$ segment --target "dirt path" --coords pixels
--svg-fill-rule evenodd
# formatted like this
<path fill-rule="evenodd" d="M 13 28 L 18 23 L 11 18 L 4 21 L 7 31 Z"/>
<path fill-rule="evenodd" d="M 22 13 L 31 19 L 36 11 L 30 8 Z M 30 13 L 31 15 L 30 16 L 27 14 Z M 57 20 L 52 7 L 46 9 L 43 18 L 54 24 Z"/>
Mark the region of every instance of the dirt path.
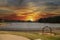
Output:
<path fill-rule="evenodd" d="M 7 34 L 0 34 L 0 40 L 30 40 L 28 38 L 20 36 L 13 35 Z"/>

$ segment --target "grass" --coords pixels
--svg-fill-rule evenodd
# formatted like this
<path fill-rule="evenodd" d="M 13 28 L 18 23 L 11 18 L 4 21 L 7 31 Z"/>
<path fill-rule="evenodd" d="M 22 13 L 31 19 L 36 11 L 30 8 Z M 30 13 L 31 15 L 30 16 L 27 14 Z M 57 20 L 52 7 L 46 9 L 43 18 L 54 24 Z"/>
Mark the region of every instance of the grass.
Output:
<path fill-rule="evenodd" d="M 23 36 L 28 38 L 32 40 L 37 39 L 48 40 L 60 40 L 60 36 L 55 35 L 55 36 L 43 35 L 39 34 L 39 32 L 19 32 L 15 31 L 17 32 L 13 31 L 0 31 L 0 34 L 10 34 L 14 35 Z"/>

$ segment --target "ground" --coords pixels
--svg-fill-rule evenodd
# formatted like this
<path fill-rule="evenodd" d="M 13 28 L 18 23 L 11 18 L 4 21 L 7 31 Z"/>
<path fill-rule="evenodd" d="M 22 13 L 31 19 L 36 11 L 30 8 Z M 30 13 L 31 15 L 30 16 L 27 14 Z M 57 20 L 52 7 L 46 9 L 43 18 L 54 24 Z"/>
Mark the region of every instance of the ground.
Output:
<path fill-rule="evenodd" d="M 3 35 L 6 34 L 19 36 L 21 37 L 21 36 L 31 40 L 39 39 L 44 40 L 60 40 L 60 34 L 57 34 L 53 36 L 51 35 L 46 35 L 42 34 L 44 35 L 40 34 L 40 32 L 23 32 L 11 31 L 0 31 L 0 35 L 3 34 Z M 22 39 L 23 39 L 23 38 L 22 37 Z"/>
<path fill-rule="evenodd" d="M 0 40 L 31 40 L 25 37 L 15 35 L 7 34 L 0 34 Z"/>

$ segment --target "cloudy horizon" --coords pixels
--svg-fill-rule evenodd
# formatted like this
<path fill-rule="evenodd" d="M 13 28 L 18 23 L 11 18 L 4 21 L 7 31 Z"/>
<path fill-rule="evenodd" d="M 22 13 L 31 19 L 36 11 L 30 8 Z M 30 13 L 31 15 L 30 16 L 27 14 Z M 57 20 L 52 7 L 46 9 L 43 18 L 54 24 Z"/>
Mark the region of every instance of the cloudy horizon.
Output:
<path fill-rule="evenodd" d="M 3 13 L 3 15 L 2 16 L 4 16 L 4 14 L 8 14 L 6 16 L 9 15 L 10 13 L 11 12 L 11 14 L 16 13 L 14 15 L 16 14 L 16 16 L 18 16 L 19 20 L 21 20 L 22 17 L 22 20 L 25 20 L 26 21 L 26 20 L 32 20 L 32 21 L 35 21 L 41 18 L 44 18 L 44 17 L 51 17 L 51 16 L 60 16 L 60 11 L 59 10 L 60 10 L 60 0 L 0 0 L 0 15 L 1 15 L 1 13 Z M 15 16 L 11 18 L 13 19 L 16 20 L 15 18 L 14 18 Z M 2 5 L 3 7 L 1 7 Z M 9 17 L 11 17 L 10 15 Z M 8 12 L 8 13 L 5 12 Z M 7 18 L 10 19 L 10 18 Z M 4 10 L 6 10 L 4 11 Z M 43 15 L 45 15 L 43 16 Z M 3 9 L 3 10 L 2 9 Z M 1 12 L 2 11 L 2 12 Z M 8 11 L 9 11 L 9 12 Z"/>

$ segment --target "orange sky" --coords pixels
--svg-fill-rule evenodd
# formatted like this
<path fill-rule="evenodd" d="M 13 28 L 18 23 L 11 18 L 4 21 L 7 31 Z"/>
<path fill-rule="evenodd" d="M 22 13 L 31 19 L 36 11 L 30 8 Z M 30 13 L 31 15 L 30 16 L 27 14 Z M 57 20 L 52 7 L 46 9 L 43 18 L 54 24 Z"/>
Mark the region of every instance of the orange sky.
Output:
<path fill-rule="evenodd" d="M 59 15 L 60 17 L 60 10 L 59 12 L 60 9 L 56 9 L 56 10 L 49 12 L 51 11 L 47 12 L 49 11 L 45 12 L 45 8 L 47 8 L 47 6 L 43 6 L 37 7 L 33 4 L 32 3 L 28 3 L 28 6 L 24 8 L 17 9 L 16 10 L 14 6 L 14 8 L 12 7 L 8 8 L 4 8 L 0 7 L 0 9 L 3 8 L 1 9 L 12 10 L 14 11 L 10 13 L 11 12 L 6 13 L 6 15 L 2 15 L 2 17 L 0 13 L 0 18 L 2 18 L 8 20 L 16 20 L 29 21 L 36 21 L 40 19 L 41 18 L 45 18 L 49 17 L 58 16 Z"/>
<path fill-rule="evenodd" d="M 45 15 L 42 11 L 42 13 L 38 12 L 22 12 L 24 13 L 20 12 L 15 12 L 15 14 L 12 14 L 8 16 L 4 16 L 3 18 L 9 20 L 14 20 L 27 21 L 36 21 L 40 19 L 40 18 L 44 18 L 56 16 L 56 14 L 46 14 L 45 12 Z"/>

